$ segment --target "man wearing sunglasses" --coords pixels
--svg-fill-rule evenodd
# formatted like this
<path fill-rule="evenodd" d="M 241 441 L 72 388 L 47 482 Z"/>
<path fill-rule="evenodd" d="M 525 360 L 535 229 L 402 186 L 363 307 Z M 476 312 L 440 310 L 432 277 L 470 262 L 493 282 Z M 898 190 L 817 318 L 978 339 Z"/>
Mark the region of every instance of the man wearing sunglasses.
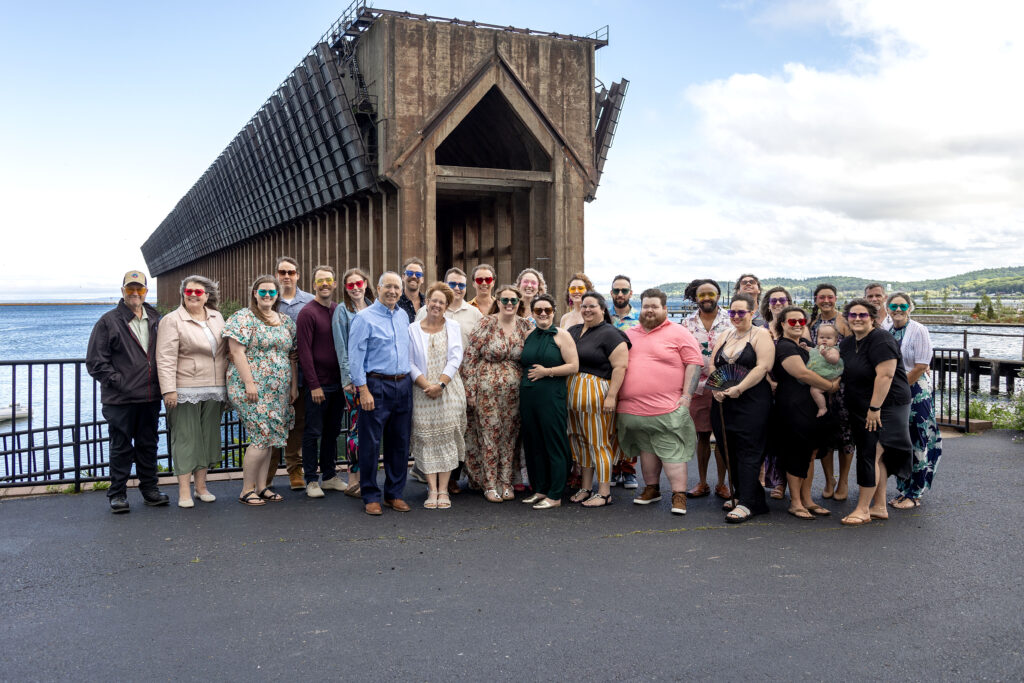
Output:
<path fill-rule="evenodd" d="M 639 312 L 633 309 L 630 302 L 632 295 L 631 280 L 628 276 L 619 274 L 613 279 L 611 291 L 611 300 L 612 304 L 611 317 L 614 327 L 624 332 L 641 323 Z M 622 485 L 624 489 L 634 489 L 638 487 L 635 468 L 636 458 L 624 458 L 613 465 L 610 484 L 613 486 Z"/>
<path fill-rule="evenodd" d="M 300 276 L 297 260 L 289 256 L 280 256 L 275 273 L 280 284 L 279 305 L 278 312 L 288 316 L 297 323 L 298 316 L 305 305 L 314 300 L 314 296 L 298 287 Z M 289 432 L 284 452 L 285 465 L 289 477 L 291 490 L 305 490 L 305 483 L 301 453 L 305 421 L 305 400 L 302 390 L 293 405 L 295 412 L 295 424 Z M 277 472 L 277 464 L 272 464 L 269 470 L 266 486 L 270 487 Z M 300 367 L 299 386 L 304 386 Z"/>
<path fill-rule="evenodd" d="M 128 479 L 134 462 L 139 482 L 139 490 L 147 506 L 167 506 L 169 496 L 159 491 L 157 473 L 158 420 L 161 399 L 156 366 L 157 329 L 160 315 L 154 307 L 144 302 L 147 292 L 147 278 L 141 271 L 133 270 L 123 275 L 122 298 L 114 309 L 103 315 L 94 326 L 89 340 L 86 361 L 87 372 L 101 385 L 102 413 L 108 424 L 110 456 L 110 486 L 107 495 L 112 513 L 126 513 L 130 511 L 126 495 Z"/>
<path fill-rule="evenodd" d="M 335 270 L 330 266 L 321 264 L 315 268 L 313 278 L 315 301 L 301 309 L 297 321 L 297 349 L 305 387 L 303 391 L 306 417 L 302 440 L 302 461 L 306 495 L 311 498 L 322 498 L 325 490 L 344 491 L 348 488 L 336 474 L 337 443 L 345 401 L 341 383 L 341 372 L 334 346 L 332 320 L 337 304 L 332 298 L 337 286 Z M 320 481 L 316 475 L 319 467 Z"/>
<path fill-rule="evenodd" d="M 417 257 L 411 257 L 404 262 L 402 269 L 403 292 L 398 302 L 398 306 L 406 312 L 410 321 L 415 320 L 418 312 L 424 305 L 426 296 L 422 293 L 424 276 L 425 271 L 423 261 Z"/>

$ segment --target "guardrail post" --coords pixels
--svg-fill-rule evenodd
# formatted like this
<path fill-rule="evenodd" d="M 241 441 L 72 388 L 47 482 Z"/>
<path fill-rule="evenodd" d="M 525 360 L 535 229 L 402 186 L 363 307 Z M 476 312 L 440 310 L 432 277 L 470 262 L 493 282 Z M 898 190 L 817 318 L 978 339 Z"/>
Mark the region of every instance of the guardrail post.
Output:
<path fill-rule="evenodd" d="M 73 439 L 73 451 L 75 467 L 75 479 L 74 488 L 76 493 L 81 492 L 81 363 L 75 363 L 75 413 Z"/>

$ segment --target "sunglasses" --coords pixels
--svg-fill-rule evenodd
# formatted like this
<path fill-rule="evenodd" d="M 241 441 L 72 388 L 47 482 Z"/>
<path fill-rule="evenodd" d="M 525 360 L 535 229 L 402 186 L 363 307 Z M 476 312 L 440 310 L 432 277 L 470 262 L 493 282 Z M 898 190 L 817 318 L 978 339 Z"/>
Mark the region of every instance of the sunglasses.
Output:
<path fill-rule="evenodd" d="M 852 320 L 860 319 L 865 320 L 872 318 L 870 313 L 859 313 L 851 312 L 846 314 L 847 319 Z"/>
<path fill-rule="evenodd" d="M 730 318 L 736 318 L 743 319 L 749 312 L 745 310 L 731 310 L 727 311 Z"/>
<path fill-rule="evenodd" d="M 713 300 L 718 298 L 718 294 L 705 292 L 706 293 L 701 293 L 696 295 L 697 301 L 701 301 L 710 299 Z"/>
<path fill-rule="evenodd" d="M 278 269 L 277 273 L 281 276 L 294 276 L 297 274 L 297 270 L 293 269 L 289 270 L 283 269 Z"/>
<path fill-rule="evenodd" d="M 474 280 L 477 285 L 483 284 L 490 284 L 494 282 L 494 277 L 476 277 Z"/>
<path fill-rule="evenodd" d="M 909 310 L 909 304 L 902 304 L 890 303 L 888 306 L 889 310 L 894 311 L 901 311 L 905 312 Z"/>
<path fill-rule="evenodd" d="M 518 304 L 519 300 L 517 297 L 503 297 L 499 299 L 499 300 L 502 305 L 514 305 Z"/>
<path fill-rule="evenodd" d="M 786 305 L 790 300 L 786 297 L 781 297 L 777 298 L 773 297 L 769 299 L 769 305 Z"/>
<path fill-rule="evenodd" d="M 183 292 L 185 296 L 194 296 L 199 297 L 203 296 L 206 292 L 203 288 L 194 288 L 196 289 L 188 288 L 184 288 Z"/>
<path fill-rule="evenodd" d="M 258 289 L 256 294 L 260 297 L 269 297 L 273 298 L 277 296 L 277 289 Z"/>
<path fill-rule="evenodd" d="M 626 288 L 613 288 L 610 292 L 614 295 L 626 295 L 630 293 L 632 289 Z"/>
<path fill-rule="evenodd" d="M 569 293 L 582 293 L 586 291 L 586 288 L 582 286 L 571 286 L 567 288 Z"/>
<path fill-rule="evenodd" d="M 143 296 L 147 293 L 148 289 L 144 287 L 130 287 L 125 289 L 126 295 L 136 295 Z"/>
<path fill-rule="evenodd" d="M 407 270 L 405 270 L 405 277 L 414 277 L 418 279 L 425 277 L 422 272 Z"/>
<path fill-rule="evenodd" d="M 333 277 L 328 277 L 326 278 L 319 278 L 313 281 L 316 286 L 330 285 L 334 283 L 335 281 Z"/>
<path fill-rule="evenodd" d="M 466 290 L 467 284 L 458 282 L 448 281 L 446 284 L 453 290 Z"/>
<path fill-rule="evenodd" d="M 549 307 L 537 307 L 533 309 L 534 316 L 542 316 L 551 315 L 553 312 L 553 308 Z"/>
<path fill-rule="evenodd" d="M 804 327 L 807 323 L 806 319 L 800 318 L 802 319 L 789 319 L 785 322 L 791 327 L 795 327 L 797 326 Z"/>
<path fill-rule="evenodd" d="M 740 281 L 740 285 L 744 286 L 748 286 L 758 284 L 757 281 L 753 279 L 748 278 Z"/>
<path fill-rule="evenodd" d="M 353 282 L 346 283 L 345 288 L 350 291 L 359 288 L 363 288 L 365 284 L 365 280 L 361 279 Z"/>

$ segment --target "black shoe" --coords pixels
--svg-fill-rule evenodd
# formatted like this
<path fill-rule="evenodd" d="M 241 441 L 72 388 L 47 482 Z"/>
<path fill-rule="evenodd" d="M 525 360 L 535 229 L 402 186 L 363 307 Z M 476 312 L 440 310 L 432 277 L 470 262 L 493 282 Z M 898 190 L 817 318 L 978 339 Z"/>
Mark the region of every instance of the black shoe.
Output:
<path fill-rule="evenodd" d="M 125 495 L 123 494 L 114 496 L 109 499 L 109 503 L 112 513 L 117 514 L 130 512 L 130 508 Z"/>
<path fill-rule="evenodd" d="M 141 491 L 141 494 L 147 506 L 160 506 L 167 505 L 169 501 L 168 495 L 160 492 L 159 490 L 155 489 L 150 491 Z"/>

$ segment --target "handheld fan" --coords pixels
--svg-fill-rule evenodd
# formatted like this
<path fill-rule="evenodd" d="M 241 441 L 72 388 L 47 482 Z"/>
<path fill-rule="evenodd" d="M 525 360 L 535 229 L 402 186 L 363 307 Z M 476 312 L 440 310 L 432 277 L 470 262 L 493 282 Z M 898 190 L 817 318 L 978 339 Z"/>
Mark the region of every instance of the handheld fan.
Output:
<path fill-rule="evenodd" d="M 748 369 L 742 366 L 734 364 L 728 364 L 717 368 L 714 372 L 709 375 L 706 386 L 719 391 L 728 389 L 739 384 L 748 373 Z"/>

